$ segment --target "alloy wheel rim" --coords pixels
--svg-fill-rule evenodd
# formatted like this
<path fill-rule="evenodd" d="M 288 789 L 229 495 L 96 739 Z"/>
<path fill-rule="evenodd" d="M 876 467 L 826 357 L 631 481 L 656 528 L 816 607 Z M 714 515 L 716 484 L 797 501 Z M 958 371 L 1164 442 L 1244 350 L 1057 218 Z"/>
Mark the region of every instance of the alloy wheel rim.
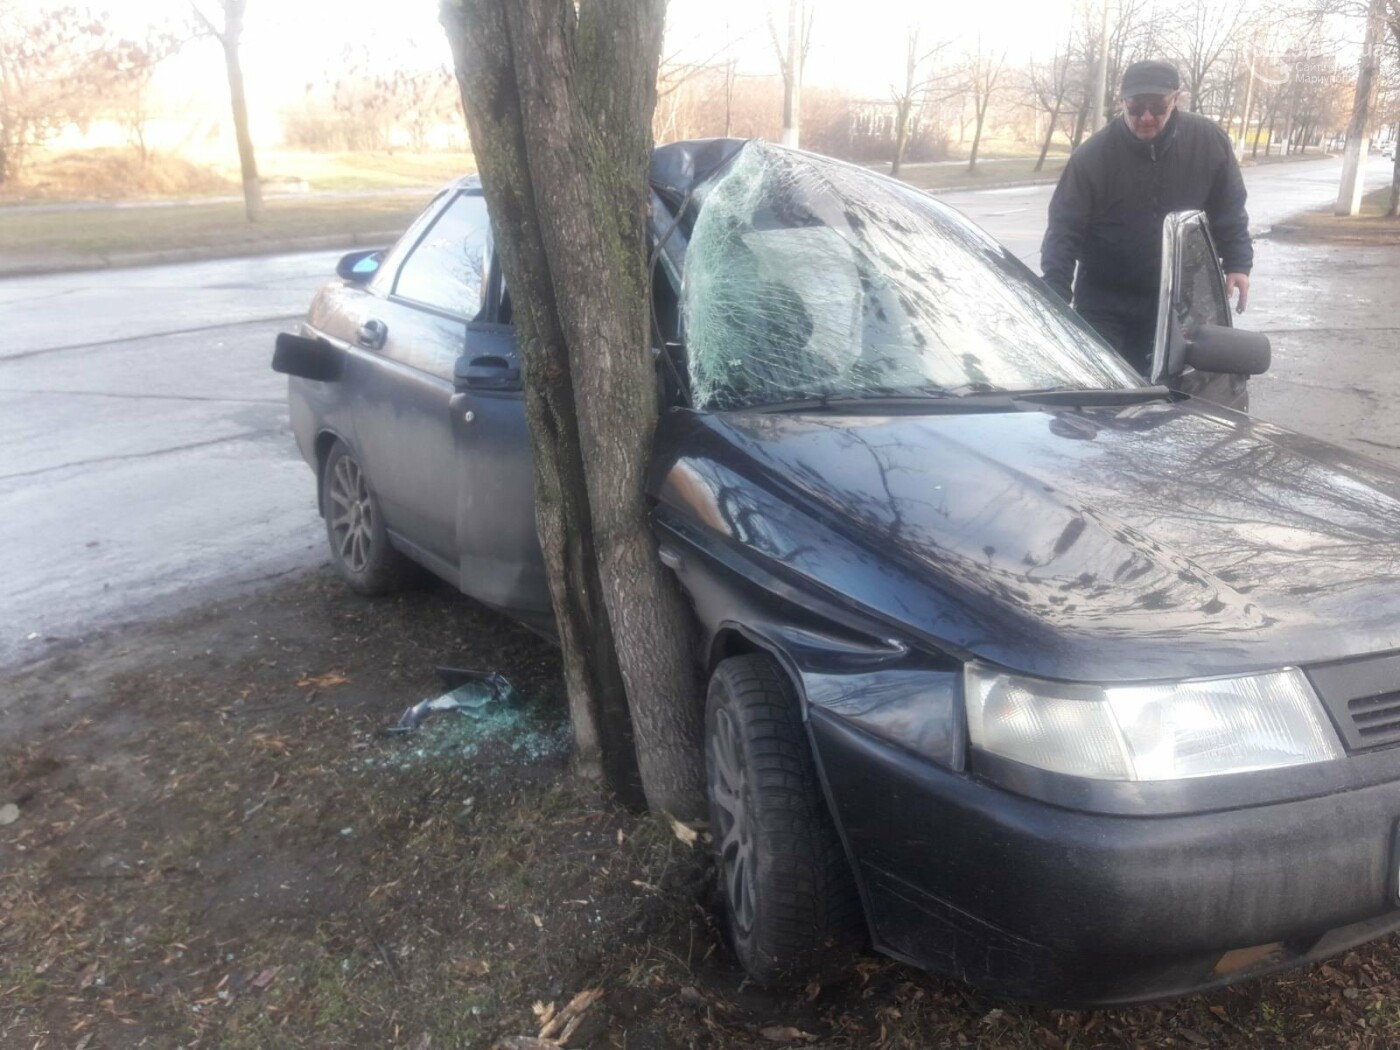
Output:
<path fill-rule="evenodd" d="M 716 714 L 714 729 L 710 739 L 709 785 L 715 820 L 715 831 L 721 878 L 736 924 L 745 933 L 752 928 L 755 916 L 756 854 L 752 823 L 750 792 L 737 730 L 728 712 L 721 708 Z"/>
<path fill-rule="evenodd" d="M 336 463 L 328 490 L 330 526 L 333 546 L 339 559 L 353 572 L 363 572 L 369 563 L 372 551 L 374 511 L 363 472 L 351 456 L 342 456 Z"/>

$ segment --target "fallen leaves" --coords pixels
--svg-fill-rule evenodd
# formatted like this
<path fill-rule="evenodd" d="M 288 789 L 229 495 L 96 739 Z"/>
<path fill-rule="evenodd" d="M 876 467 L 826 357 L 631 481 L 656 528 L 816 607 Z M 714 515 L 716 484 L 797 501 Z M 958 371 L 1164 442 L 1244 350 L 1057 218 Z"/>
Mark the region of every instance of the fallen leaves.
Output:
<path fill-rule="evenodd" d="M 768 1041 L 777 1043 L 816 1042 L 819 1037 L 791 1026 L 773 1026 L 761 1029 L 759 1034 Z"/>
<path fill-rule="evenodd" d="M 305 675 L 297 679 L 296 686 L 305 689 L 323 689 L 351 683 L 351 678 L 340 672 L 331 671 L 318 675 Z"/>
<path fill-rule="evenodd" d="M 541 1025 L 538 1037 L 517 1036 L 502 1040 L 496 1044 L 496 1050 L 553 1050 L 565 1046 L 583 1023 L 587 1010 L 604 997 L 603 988 L 592 988 L 579 992 L 563 1009 L 557 1009 L 553 1003 L 547 1004 L 537 1000 L 532 1009 Z"/>
<path fill-rule="evenodd" d="M 699 837 L 699 831 L 675 817 L 670 812 L 665 812 L 664 815 L 668 822 L 675 837 L 687 846 L 694 847 Z"/>

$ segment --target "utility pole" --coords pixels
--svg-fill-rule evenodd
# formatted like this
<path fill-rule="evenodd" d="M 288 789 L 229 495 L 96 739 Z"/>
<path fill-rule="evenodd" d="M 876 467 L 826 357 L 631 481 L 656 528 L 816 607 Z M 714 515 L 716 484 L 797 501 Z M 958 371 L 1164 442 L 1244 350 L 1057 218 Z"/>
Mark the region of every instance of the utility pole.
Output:
<path fill-rule="evenodd" d="M 1359 213 L 1365 185 L 1365 170 L 1368 157 L 1367 128 L 1372 100 L 1375 90 L 1379 48 L 1387 0 L 1371 0 L 1352 113 L 1345 146 L 1343 174 L 1334 213 L 1339 216 L 1353 216 Z"/>
<path fill-rule="evenodd" d="M 1108 14 L 1109 0 L 1103 0 L 1099 41 L 1099 51 L 1095 77 L 1096 90 L 1092 110 L 1092 130 L 1096 131 L 1104 126 L 1106 121 L 1105 102 L 1107 91 L 1108 51 Z"/>
<path fill-rule="evenodd" d="M 1237 148 L 1237 161 L 1243 160 L 1248 138 L 1254 100 L 1255 76 L 1252 52 L 1247 63 L 1248 76 L 1247 89 L 1244 104 L 1242 128 Z"/>

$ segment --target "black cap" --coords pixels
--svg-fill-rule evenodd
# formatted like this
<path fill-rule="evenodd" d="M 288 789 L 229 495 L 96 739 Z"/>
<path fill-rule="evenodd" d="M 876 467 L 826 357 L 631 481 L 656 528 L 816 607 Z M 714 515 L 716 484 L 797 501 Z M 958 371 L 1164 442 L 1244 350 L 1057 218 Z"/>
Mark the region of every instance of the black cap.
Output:
<path fill-rule="evenodd" d="M 1157 60 L 1133 62 L 1126 70 L 1122 82 L 1121 97 L 1130 98 L 1140 95 L 1168 95 L 1180 89 L 1180 79 L 1177 69 L 1168 62 Z"/>

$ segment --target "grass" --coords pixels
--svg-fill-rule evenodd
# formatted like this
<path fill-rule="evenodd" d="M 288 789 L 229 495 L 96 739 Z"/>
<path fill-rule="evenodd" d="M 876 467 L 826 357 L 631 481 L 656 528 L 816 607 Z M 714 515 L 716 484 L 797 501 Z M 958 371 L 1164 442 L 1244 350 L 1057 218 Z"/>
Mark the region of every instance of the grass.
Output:
<path fill-rule="evenodd" d="M 1039 172 L 1035 172 L 1036 157 L 1024 157 L 999 161 L 984 166 L 980 161 L 976 171 L 970 174 L 964 164 L 917 165 L 904 167 L 901 173 L 902 180 L 920 189 L 939 190 L 974 188 L 1012 182 L 1051 181 L 1058 179 L 1065 157 L 1052 155 L 1046 157 L 1044 168 Z"/>
<path fill-rule="evenodd" d="M 166 151 L 153 151 L 143 160 L 134 149 L 104 148 L 37 153 L 14 181 L 0 185 L 0 203 L 185 199 L 240 194 L 241 180 L 236 155 L 192 158 Z M 291 186 L 314 192 L 355 192 L 438 187 L 456 177 L 476 171 L 474 156 L 468 152 L 411 153 L 399 152 L 320 152 L 285 150 L 260 150 L 257 155 L 259 172 L 269 193 Z"/>
<path fill-rule="evenodd" d="M 393 196 L 352 199 L 272 199 L 265 202 L 262 220 L 255 224 L 247 222 L 241 202 L 225 202 L 156 207 L 86 209 L 77 211 L 38 211 L 22 208 L 0 209 L 0 239 L 6 263 L 39 265 L 57 260 L 90 260 L 95 263 L 128 254 L 187 248 L 209 248 L 211 255 L 255 254 L 260 248 L 291 238 L 322 237 L 344 238 L 347 244 L 368 234 L 395 233 L 405 228 L 430 200 L 430 191 Z"/>
<path fill-rule="evenodd" d="M 1292 217 L 1281 227 L 1275 227 L 1275 232 L 1298 240 L 1365 245 L 1400 245 L 1400 219 L 1386 217 L 1392 188 L 1387 186 L 1366 194 L 1360 212 L 1357 216 L 1335 216 L 1330 207 L 1301 213 Z"/>

